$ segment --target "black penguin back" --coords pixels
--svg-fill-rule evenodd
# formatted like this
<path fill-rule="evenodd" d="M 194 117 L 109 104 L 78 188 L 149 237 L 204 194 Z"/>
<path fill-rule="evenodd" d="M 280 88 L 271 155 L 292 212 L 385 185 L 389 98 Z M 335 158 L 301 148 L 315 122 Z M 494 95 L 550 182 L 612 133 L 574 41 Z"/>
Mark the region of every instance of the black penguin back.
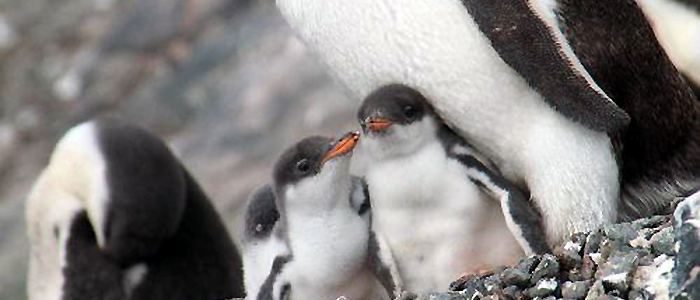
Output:
<path fill-rule="evenodd" d="M 621 141 L 621 176 L 622 200 L 620 211 L 620 219 L 634 218 L 655 213 L 671 201 L 673 197 L 680 196 L 697 183 L 700 172 L 700 107 L 691 90 L 674 66 L 656 39 L 653 31 L 641 10 L 633 0 L 588 1 L 558 0 L 561 26 L 574 51 L 592 77 L 616 104 L 630 116 L 631 121 L 627 130 L 614 137 Z"/>
<path fill-rule="evenodd" d="M 185 170 L 185 178 L 187 190 L 187 199 L 183 217 L 177 232 L 170 238 L 164 241 L 159 252 L 147 260 L 149 272 L 140 286 L 136 288 L 132 299 L 136 300 L 161 299 L 215 299 L 244 298 L 243 273 L 241 256 L 229 236 L 223 223 L 214 208 L 193 178 Z"/>
<path fill-rule="evenodd" d="M 81 299 L 127 299 L 139 300 L 218 299 L 244 297 L 242 263 L 240 255 L 215 209 L 197 183 L 164 143 L 157 137 L 138 127 L 110 119 L 95 120 L 97 140 L 105 166 L 106 187 L 107 191 L 103 224 L 104 245 L 99 247 L 96 236 L 97 228 L 88 217 L 85 211 L 77 215 L 71 224 L 71 232 L 67 242 L 68 254 L 65 269 L 64 300 Z M 127 274 L 134 267 L 146 270 L 130 283 Z"/>

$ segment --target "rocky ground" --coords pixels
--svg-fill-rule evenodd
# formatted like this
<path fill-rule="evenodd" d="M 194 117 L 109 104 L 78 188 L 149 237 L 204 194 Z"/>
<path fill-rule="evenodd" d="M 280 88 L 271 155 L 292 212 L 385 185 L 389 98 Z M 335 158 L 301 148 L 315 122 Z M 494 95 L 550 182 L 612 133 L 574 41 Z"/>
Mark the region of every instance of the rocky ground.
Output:
<path fill-rule="evenodd" d="M 681 202 L 673 215 L 657 216 L 609 226 L 593 232 L 576 234 L 562 246 L 555 249 L 552 254 L 526 256 L 515 266 L 495 270 L 493 274 L 471 275 L 460 279 L 450 286 L 450 292 L 425 295 L 405 294 L 401 300 L 524 300 L 531 299 L 554 300 L 560 299 L 573 300 L 617 300 L 621 299 L 638 300 L 685 300 L 700 299 L 700 197 Z"/>

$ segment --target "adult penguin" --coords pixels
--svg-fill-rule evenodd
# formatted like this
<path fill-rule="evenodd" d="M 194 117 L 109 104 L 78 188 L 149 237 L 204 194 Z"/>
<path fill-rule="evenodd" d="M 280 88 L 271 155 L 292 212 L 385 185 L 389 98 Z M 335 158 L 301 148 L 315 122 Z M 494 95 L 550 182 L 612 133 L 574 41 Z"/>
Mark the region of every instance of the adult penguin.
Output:
<path fill-rule="evenodd" d="M 692 91 L 655 37 L 655 33 L 639 7 L 633 0 L 613 0 L 602 2 L 595 1 L 584 5 L 573 0 L 559 0 L 559 13 L 562 17 L 562 26 L 573 49 L 593 78 L 614 101 L 632 117 L 628 129 L 616 138 L 621 146 L 621 203 L 618 219 L 629 220 L 664 212 L 672 201 L 687 196 L 700 186 L 700 106 Z"/>
<path fill-rule="evenodd" d="M 645 215 L 668 203 L 668 198 L 653 198 L 627 192 L 620 205 L 620 175 L 625 190 L 634 181 L 626 175 L 639 171 L 642 177 L 649 171 L 650 158 L 623 153 L 625 162 L 618 166 L 621 145 L 638 138 L 652 144 L 666 141 L 635 130 L 622 134 L 631 121 L 653 124 L 648 115 L 662 112 L 653 101 L 634 90 L 627 95 L 608 96 L 606 88 L 615 85 L 621 90 L 630 87 L 623 82 L 604 82 L 602 77 L 593 78 L 587 70 L 593 63 L 583 63 L 580 45 L 608 45 L 644 40 L 643 48 L 655 42 L 653 34 L 631 37 L 624 35 L 598 36 L 570 29 L 571 24 L 593 25 L 580 12 L 606 11 L 618 15 L 611 21 L 629 28 L 649 28 L 646 20 L 635 15 L 641 13 L 631 0 L 597 1 L 533 0 L 480 1 L 476 0 L 400 0 L 384 1 L 362 0 L 277 0 L 277 5 L 292 27 L 307 44 L 320 55 L 335 75 L 359 100 L 383 84 L 395 82 L 415 87 L 426 96 L 446 123 L 494 162 L 506 178 L 529 191 L 532 200 L 541 211 L 549 245 L 556 245 L 573 232 L 590 230 L 616 220 L 619 215 Z M 663 92 L 688 90 L 686 86 L 670 85 Z M 647 61 L 625 61 L 643 70 Z M 674 181 L 677 174 L 665 173 L 660 179 Z M 601 71 L 617 67 L 593 62 Z M 661 131 L 674 132 L 678 126 L 664 126 Z M 687 107 L 673 103 L 669 107 L 682 110 Z M 686 122 L 690 116 L 680 115 Z"/>
<path fill-rule="evenodd" d="M 697 46 L 700 45 L 700 1 L 692 0 L 636 0 L 641 7 L 648 18 L 660 43 L 664 48 L 674 64 L 684 76 L 689 85 L 692 87 L 696 97 L 700 96 L 700 48 Z"/>
<path fill-rule="evenodd" d="M 34 185 L 28 197 L 26 213 L 29 239 L 31 247 L 28 286 L 29 300 L 115 299 L 218 299 L 244 296 L 241 258 L 216 211 L 195 180 L 161 140 L 139 127 L 108 119 L 97 119 L 77 126 L 68 131 L 56 146 L 49 162 Z"/>

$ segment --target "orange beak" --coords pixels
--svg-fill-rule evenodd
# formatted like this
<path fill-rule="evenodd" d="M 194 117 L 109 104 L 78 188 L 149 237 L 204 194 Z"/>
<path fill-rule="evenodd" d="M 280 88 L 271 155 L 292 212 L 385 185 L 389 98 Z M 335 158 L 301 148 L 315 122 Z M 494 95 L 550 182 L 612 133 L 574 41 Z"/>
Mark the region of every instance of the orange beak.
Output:
<path fill-rule="evenodd" d="M 324 156 L 321 161 L 321 165 L 325 164 L 328 161 L 334 158 L 342 156 L 348 153 L 352 152 L 357 143 L 359 139 L 359 133 L 355 132 L 350 132 L 337 142 L 335 144 L 332 149 L 327 152 Z"/>
<path fill-rule="evenodd" d="M 371 131 L 375 132 L 379 132 L 387 130 L 393 123 L 387 119 L 379 117 L 380 118 L 370 118 L 367 123 L 367 128 Z"/>

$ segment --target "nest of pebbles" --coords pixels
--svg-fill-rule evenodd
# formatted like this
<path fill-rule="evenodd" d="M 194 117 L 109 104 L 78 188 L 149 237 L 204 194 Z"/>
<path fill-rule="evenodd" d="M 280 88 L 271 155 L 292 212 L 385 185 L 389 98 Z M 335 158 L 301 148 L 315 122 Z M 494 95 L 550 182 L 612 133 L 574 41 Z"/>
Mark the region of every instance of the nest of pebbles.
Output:
<path fill-rule="evenodd" d="M 458 299 L 478 300 L 527 300 L 531 299 L 554 300 L 562 299 L 573 300 L 619 299 L 642 300 L 651 299 L 668 300 L 700 299 L 700 210 L 700 199 L 682 201 L 673 215 L 664 215 L 611 225 L 592 232 L 575 234 L 563 245 L 554 249 L 552 254 L 532 255 L 523 258 L 514 266 L 494 269 L 492 273 L 466 276 L 451 284 L 450 292 L 424 295 L 404 294 L 401 300 L 422 299 L 449 300 Z"/>

